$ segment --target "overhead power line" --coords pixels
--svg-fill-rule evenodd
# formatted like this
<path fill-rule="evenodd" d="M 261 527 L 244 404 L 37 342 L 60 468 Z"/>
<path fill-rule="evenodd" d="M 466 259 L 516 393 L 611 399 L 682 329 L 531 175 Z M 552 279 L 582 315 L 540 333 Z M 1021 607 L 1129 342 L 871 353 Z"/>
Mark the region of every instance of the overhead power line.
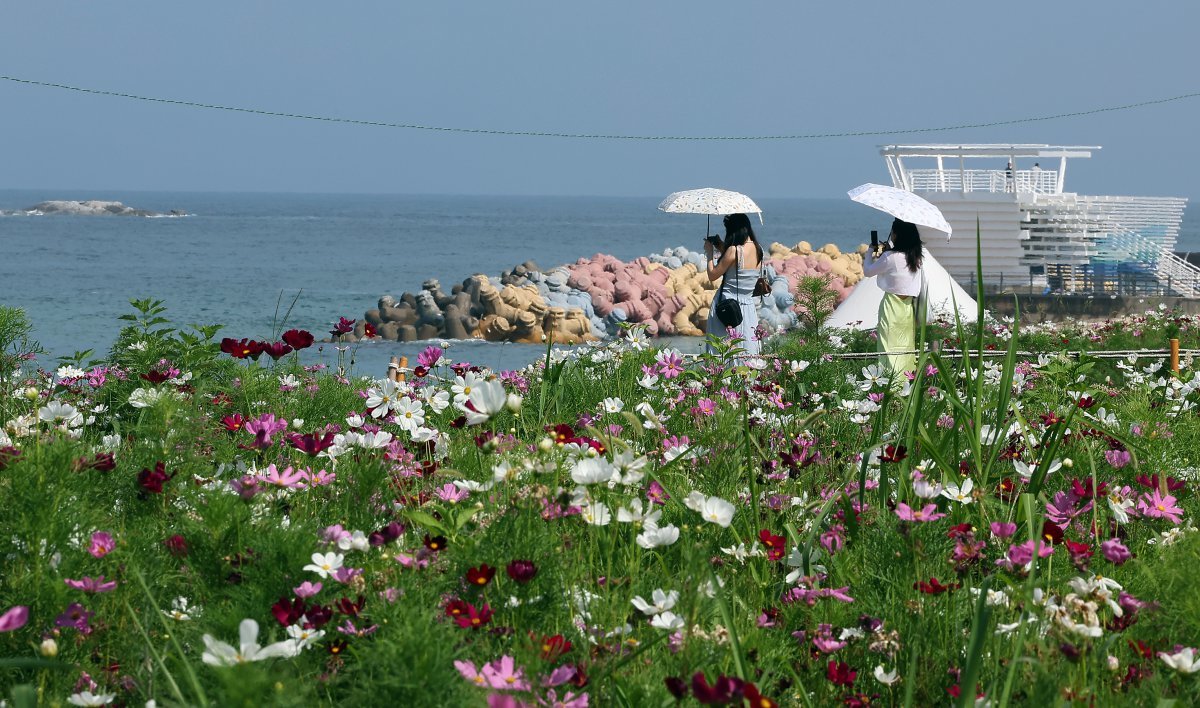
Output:
<path fill-rule="evenodd" d="M 145 96 L 120 92 L 88 88 L 0 75 L 0 79 L 16 83 L 88 94 L 187 107 L 329 123 L 400 129 L 466 134 L 605 140 L 646 141 L 787 141 L 870 136 L 886 136 L 943 132 L 1041 122 L 1121 111 L 1175 102 L 1200 96 L 1200 91 L 1133 103 L 1046 115 L 945 126 L 898 129 L 768 135 L 723 136 L 651 135 L 636 135 L 560 132 L 439 126 L 311 115 L 244 107 L 219 105 L 194 101 Z"/>

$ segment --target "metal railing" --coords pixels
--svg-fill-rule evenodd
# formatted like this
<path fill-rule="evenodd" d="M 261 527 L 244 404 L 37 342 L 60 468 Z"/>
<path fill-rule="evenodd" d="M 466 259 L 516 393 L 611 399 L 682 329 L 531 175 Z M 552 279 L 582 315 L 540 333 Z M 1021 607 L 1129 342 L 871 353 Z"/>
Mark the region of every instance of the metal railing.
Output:
<path fill-rule="evenodd" d="M 1058 194 L 1058 170 L 1017 170 L 1010 174 L 1007 170 L 983 170 L 979 169 L 963 170 L 946 168 L 942 169 L 914 169 L 905 171 L 912 191 L 1006 192 L 1049 194 Z"/>

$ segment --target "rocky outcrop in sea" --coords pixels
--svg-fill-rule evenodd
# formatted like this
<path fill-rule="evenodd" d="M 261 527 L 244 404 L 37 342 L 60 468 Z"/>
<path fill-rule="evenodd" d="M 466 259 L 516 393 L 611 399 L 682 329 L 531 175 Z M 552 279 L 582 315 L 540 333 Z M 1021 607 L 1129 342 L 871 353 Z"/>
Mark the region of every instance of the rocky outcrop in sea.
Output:
<path fill-rule="evenodd" d="M 69 200 L 53 200 L 40 203 L 23 210 L 0 212 L 3 215 L 26 215 L 30 216 L 45 215 L 104 216 L 125 216 L 158 217 L 187 216 L 187 213 L 179 210 L 173 210 L 164 213 L 130 207 L 118 201 L 84 200 L 75 201 Z"/>
<path fill-rule="evenodd" d="M 532 260 L 504 272 L 496 280 L 477 273 L 445 292 L 437 279 L 425 280 L 419 292 L 381 296 L 377 308 L 366 311 L 352 337 L 361 339 L 369 322 L 383 339 L 395 341 L 480 338 L 492 341 L 539 343 L 547 339 L 566 344 L 617 336 L 624 325 L 642 324 L 650 335 L 703 336 L 716 286 L 705 275 L 703 254 L 680 247 L 626 262 L 602 253 L 543 271 Z M 761 322 L 770 329 L 784 329 L 797 324 L 793 293 L 802 276 L 827 274 L 840 302 L 862 277 L 862 256 L 867 246 L 846 254 L 830 243 L 818 249 L 803 241 L 790 247 L 773 242 L 763 267 L 772 292 L 757 300 Z"/>

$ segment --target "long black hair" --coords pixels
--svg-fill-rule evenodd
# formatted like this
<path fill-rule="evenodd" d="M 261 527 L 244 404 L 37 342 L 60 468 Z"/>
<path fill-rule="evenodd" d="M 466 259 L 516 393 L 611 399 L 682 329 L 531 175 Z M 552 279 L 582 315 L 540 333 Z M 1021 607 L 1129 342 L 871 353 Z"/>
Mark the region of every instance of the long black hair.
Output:
<path fill-rule="evenodd" d="M 726 231 L 724 242 L 726 247 L 744 245 L 748 240 L 754 243 L 760 264 L 763 260 L 763 250 L 756 238 L 749 217 L 743 213 L 734 213 L 724 217 L 723 223 Z"/>
<path fill-rule="evenodd" d="M 922 267 L 923 261 L 922 249 L 923 245 L 916 225 L 896 218 L 891 226 L 892 236 L 892 250 L 904 253 L 907 266 L 911 273 L 915 273 Z"/>

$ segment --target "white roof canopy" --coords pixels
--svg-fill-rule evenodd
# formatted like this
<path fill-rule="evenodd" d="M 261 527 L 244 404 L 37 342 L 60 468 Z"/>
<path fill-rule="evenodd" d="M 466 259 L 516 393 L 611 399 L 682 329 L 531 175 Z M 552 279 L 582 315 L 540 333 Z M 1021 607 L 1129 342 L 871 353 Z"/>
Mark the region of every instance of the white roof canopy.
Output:
<path fill-rule="evenodd" d="M 880 145 L 880 154 L 884 156 L 905 157 L 953 157 L 1002 158 L 1027 157 L 1038 158 L 1090 158 L 1092 150 L 1100 150 L 1101 146 L 1059 146 L 1044 144 L 932 144 L 928 145 Z"/>

